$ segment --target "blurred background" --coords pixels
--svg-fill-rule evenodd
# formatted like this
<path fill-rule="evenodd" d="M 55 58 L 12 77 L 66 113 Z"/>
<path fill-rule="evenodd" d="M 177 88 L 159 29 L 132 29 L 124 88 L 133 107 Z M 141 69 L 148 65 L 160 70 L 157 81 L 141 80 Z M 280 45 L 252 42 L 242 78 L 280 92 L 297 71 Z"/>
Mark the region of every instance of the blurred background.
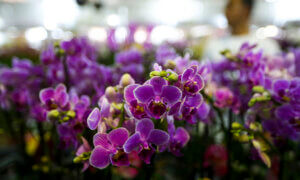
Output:
<path fill-rule="evenodd" d="M 151 34 L 151 43 L 158 44 L 166 40 L 171 41 L 179 41 L 185 39 L 192 39 L 198 43 L 203 43 L 203 38 L 212 37 L 221 37 L 226 34 L 228 27 L 228 22 L 224 12 L 228 1 L 224 0 L 118 0 L 0 0 L 0 46 L 7 48 L 1 51 L 1 57 L 6 56 L 12 51 L 16 51 L 16 46 L 19 50 L 20 55 L 24 50 L 33 51 L 40 48 L 45 41 L 49 41 L 61 39 L 69 39 L 75 35 L 84 35 L 93 41 L 101 42 L 105 42 L 107 37 L 107 29 L 112 27 L 117 29 L 115 34 L 117 41 L 122 41 L 128 33 L 128 25 L 133 23 L 138 25 L 134 35 L 134 40 L 140 43 L 146 40 L 146 30 L 144 26 L 154 25 Z M 281 43 L 288 43 L 294 45 L 298 44 L 300 37 L 300 13 L 298 9 L 300 5 L 300 1 L 296 0 L 256 0 L 252 9 L 250 25 L 251 32 L 259 39 L 270 38 L 274 38 Z"/>

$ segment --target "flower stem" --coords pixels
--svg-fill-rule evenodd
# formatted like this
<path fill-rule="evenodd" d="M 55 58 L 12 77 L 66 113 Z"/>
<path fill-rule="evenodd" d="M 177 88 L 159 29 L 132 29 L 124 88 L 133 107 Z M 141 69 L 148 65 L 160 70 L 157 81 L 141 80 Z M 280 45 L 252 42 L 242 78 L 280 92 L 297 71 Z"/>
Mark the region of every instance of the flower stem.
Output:
<path fill-rule="evenodd" d="M 70 79 L 67 65 L 66 58 L 64 55 L 62 58 L 63 67 L 65 78 L 65 84 L 68 90 L 70 87 Z"/>
<path fill-rule="evenodd" d="M 231 170 L 232 172 L 231 163 L 231 158 L 230 154 L 231 152 L 232 140 L 231 125 L 233 121 L 233 113 L 231 109 L 230 108 L 228 115 L 228 123 L 227 140 L 227 149 L 228 155 L 227 166 L 228 170 L 226 179 L 231 179 Z"/>
<path fill-rule="evenodd" d="M 118 124 L 118 127 L 122 127 L 123 124 L 125 120 L 125 113 L 124 104 L 123 102 L 121 109 L 120 120 Z"/>
<path fill-rule="evenodd" d="M 226 129 L 224 123 L 224 119 L 222 113 L 222 112 L 219 108 L 214 105 L 214 101 L 211 97 L 204 93 L 203 94 L 204 98 L 208 100 L 208 101 L 211 105 L 211 106 L 217 114 L 219 118 L 221 123 L 221 127 L 224 132 L 226 131 Z"/>

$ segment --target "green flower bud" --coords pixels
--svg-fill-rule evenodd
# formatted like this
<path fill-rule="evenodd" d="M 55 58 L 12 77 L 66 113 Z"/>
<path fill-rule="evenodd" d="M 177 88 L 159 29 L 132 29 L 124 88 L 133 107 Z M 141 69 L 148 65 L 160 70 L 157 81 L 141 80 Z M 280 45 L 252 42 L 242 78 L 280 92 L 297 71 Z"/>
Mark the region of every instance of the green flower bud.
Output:
<path fill-rule="evenodd" d="M 114 87 L 110 86 L 108 87 L 107 87 L 105 91 L 105 95 L 109 100 L 113 100 L 115 97 L 116 99 L 117 93 Z"/>
<path fill-rule="evenodd" d="M 172 60 L 167 60 L 166 64 L 163 66 L 167 69 L 174 69 L 176 67 L 176 63 Z"/>
<path fill-rule="evenodd" d="M 60 123 L 62 123 L 66 122 L 70 120 L 70 117 L 66 116 L 64 117 L 60 120 Z"/>
<path fill-rule="evenodd" d="M 169 74 L 165 71 L 160 71 L 159 76 L 164 77 L 165 77 Z"/>
<path fill-rule="evenodd" d="M 248 102 L 248 106 L 251 107 L 254 105 L 255 105 L 256 102 L 256 98 L 254 98 L 250 99 L 250 101 Z"/>
<path fill-rule="evenodd" d="M 172 82 L 176 82 L 178 79 L 178 75 L 176 73 L 172 73 L 168 78 L 168 81 Z"/>
<path fill-rule="evenodd" d="M 50 120 L 55 120 L 59 119 L 60 113 L 58 110 L 53 110 L 49 111 L 47 115 Z"/>
<path fill-rule="evenodd" d="M 80 163 L 82 161 L 80 156 L 78 156 L 73 159 L 73 163 Z"/>
<path fill-rule="evenodd" d="M 120 84 L 122 87 L 125 87 L 131 84 L 134 84 L 134 81 L 132 77 L 127 73 L 125 74 L 121 77 Z"/>
<path fill-rule="evenodd" d="M 73 110 L 67 111 L 67 114 L 66 115 L 71 118 L 75 118 L 76 114 Z"/>
<path fill-rule="evenodd" d="M 151 73 L 150 71 L 150 76 L 151 78 L 155 76 L 160 76 L 160 72 L 158 71 L 152 71 Z"/>
<path fill-rule="evenodd" d="M 252 91 L 257 93 L 261 93 L 265 92 L 265 90 L 263 86 L 254 86 L 252 89 Z"/>
<path fill-rule="evenodd" d="M 243 129 L 243 126 L 240 124 L 236 122 L 233 122 L 231 125 L 233 130 L 236 130 Z"/>

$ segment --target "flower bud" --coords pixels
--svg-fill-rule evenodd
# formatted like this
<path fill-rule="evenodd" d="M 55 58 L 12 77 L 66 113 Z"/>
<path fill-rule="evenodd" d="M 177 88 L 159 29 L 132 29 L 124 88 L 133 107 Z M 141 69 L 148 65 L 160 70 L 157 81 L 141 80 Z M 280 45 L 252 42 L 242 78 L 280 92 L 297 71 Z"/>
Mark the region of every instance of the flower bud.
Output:
<path fill-rule="evenodd" d="M 66 116 L 59 120 L 60 123 L 62 123 L 66 122 L 70 120 L 70 117 Z"/>
<path fill-rule="evenodd" d="M 164 67 L 167 69 L 174 69 L 176 67 L 176 63 L 172 60 L 168 60 L 165 64 Z"/>
<path fill-rule="evenodd" d="M 232 125 L 231 125 L 233 130 L 236 130 L 241 129 L 244 127 L 242 125 L 236 122 L 233 122 Z"/>
<path fill-rule="evenodd" d="M 165 77 L 169 74 L 165 71 L 160 71 L 159 74 L 159 76 L 164 77 Z"/>
<path fill-rule="evenodd" d="M 53 110 L 49 111 L 47 115 L 50 120 L 55 120 L 59 119 L 60 113 L 59 111 L 55 109 L 56 110 Z"/>
<path fill-rule="evenodd" d="M 106 88 L 105 93 L 106 98 L 110 101 L 115 101 L 113 100 L 117 97 L 117 93 L 114 87 L 110 86 Z"/>
<path fill-rule="evenodd" d="M 124 88 L 127 86 L 135 83 L 134 79 L 130 76 L 131 75 L 127 73 L 125 74 L 121 77 L 120 83 L 120 87 L 121 86 Z"/>
<path fill-rule="evenodd" d="M 69 110 L 71 111 L 67 111 L 66 115 L 71 118 L 75 118 L 76 114 L 73 110 Z"/>
<path fill-rule="evenodd" d="M 172 73 L 168 78 L 168 81 L 172 82 L 176 82 L 178 79 L 178 75 L 176 73 Z"/>
<path fill-rule="evenodd" d="M 151 73 L 150 71 L 150 76 L 151 78 L 155 76 L 159 76 L 160 75 L 160 71 L 152 71 Z"/>
<path fill-rule="evenodd" d="M 263 93 L 265 90 L 263 86 L 254 86 L 252 89 L 253 92 L 259 93 Z"/>

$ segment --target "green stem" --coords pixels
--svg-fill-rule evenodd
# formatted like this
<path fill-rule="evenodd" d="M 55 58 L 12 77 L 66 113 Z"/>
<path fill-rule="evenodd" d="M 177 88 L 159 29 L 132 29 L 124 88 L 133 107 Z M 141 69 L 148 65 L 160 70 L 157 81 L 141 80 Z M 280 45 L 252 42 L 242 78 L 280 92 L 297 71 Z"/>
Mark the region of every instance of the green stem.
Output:
<path fill-rule="evenodd" d="M 65 84 L 68 90 L 70 87 L 70 79 L 67 65 L 66 58 L 64 55 L 62 58 L 63 67 L 65 76 Z"/>
<path fill-rule="evenodd" d="M 231 163 L 231 155 L 230 157 L 232 142 L 232 138 L 231 127 L 232 127 L 231 125 L 233 121 L 233 113 L 231 109 L 230 108 L 228 115 L 228 123 L 227 140 L 227 147 L 228 157 L 227 164 L 228 170 L 226 179 L 231 179 L 231 170 L 232 172 Z"/>
<path fill-rule="evenodd" d="M 221 109 L 220 109 L 214 105 L 214 100 L 209 96 L 204 93 L 203 94 L 204 98 L 209 102 L 211 106 L 217 114 L 219 118 L 221 123 L 221 127 L 224 132 L 226 131 L 225 125 L 224 124 L 224 120 Z"/>
<path fill-rule="evenodd" d="M 125 113 L 124 104 L 123 102 L 121 109 L 120 120 L 118 126 L 118 127 L 122 127 L 123 124 L 125 120 Z"/>

